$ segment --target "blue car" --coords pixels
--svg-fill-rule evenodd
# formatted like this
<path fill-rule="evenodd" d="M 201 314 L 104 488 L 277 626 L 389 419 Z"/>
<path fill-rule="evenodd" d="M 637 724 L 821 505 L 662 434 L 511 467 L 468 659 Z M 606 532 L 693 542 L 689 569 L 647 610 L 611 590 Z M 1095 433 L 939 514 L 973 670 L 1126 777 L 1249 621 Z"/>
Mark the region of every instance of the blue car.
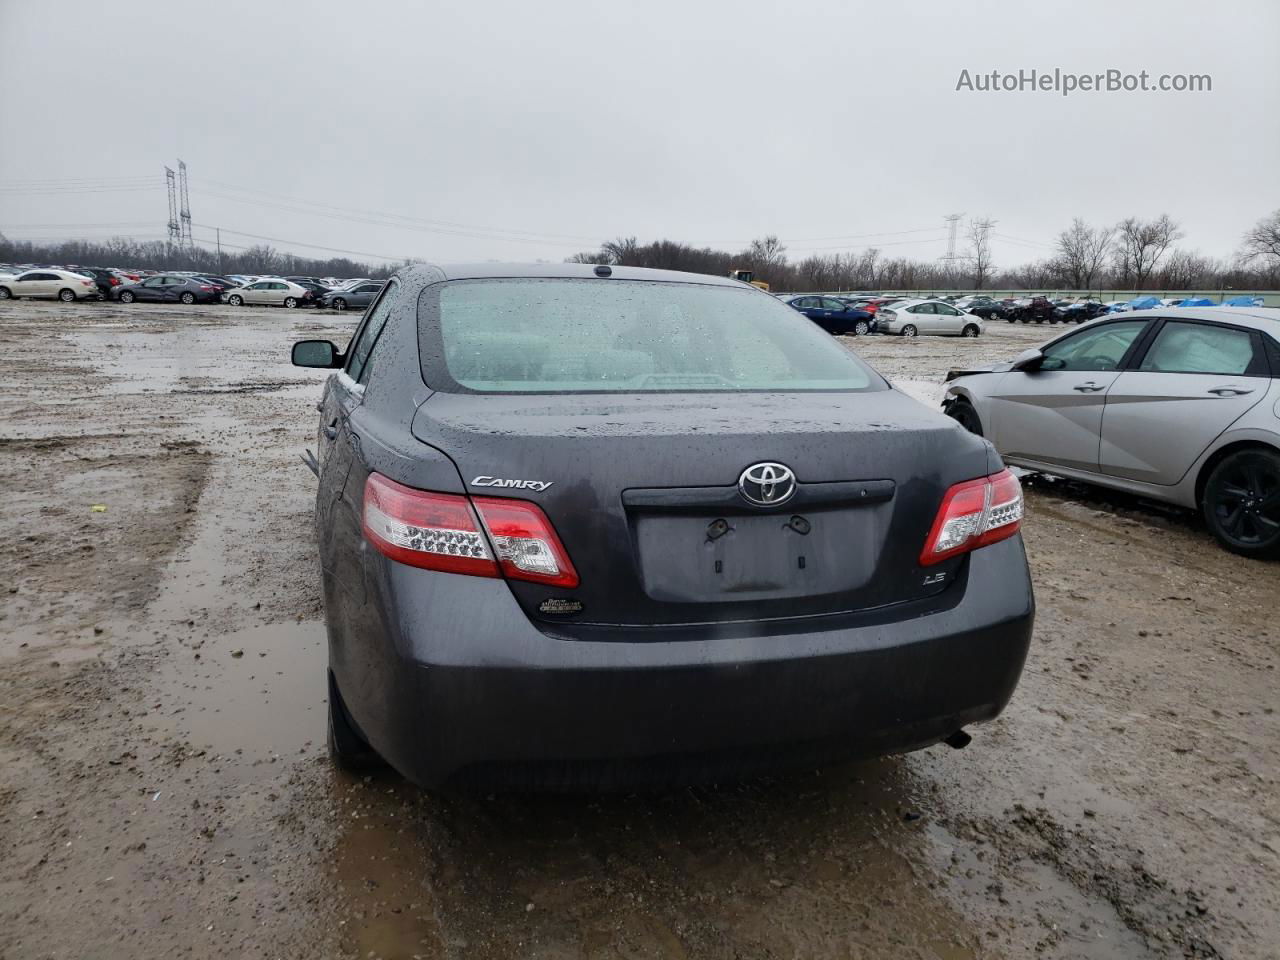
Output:
<path fill-rule="evenodd" d="M 782 301 L 802 313 L 829 333 L 836 335 L 866 335 L 874 330 L 874 318 L 872 314 L 838 298 L 827 296 L 804 295 L 787 298 Z"/>

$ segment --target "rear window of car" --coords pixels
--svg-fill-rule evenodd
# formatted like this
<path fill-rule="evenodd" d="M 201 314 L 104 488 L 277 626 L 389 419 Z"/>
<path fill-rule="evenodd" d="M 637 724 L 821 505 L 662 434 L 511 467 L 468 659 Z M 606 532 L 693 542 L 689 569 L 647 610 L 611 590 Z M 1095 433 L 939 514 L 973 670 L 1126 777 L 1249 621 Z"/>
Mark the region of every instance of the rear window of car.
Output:
<path fill-rule="evenodd" d="M 427 287 L 420 301 L 419 314 L 424 378 L 431 387 L 455 392 L 514 393 L 724 391 L 864 391 L 888 389 L 883 379 L 804 316 L 759 291 L 721 285 L 604 279 L 520 278 L 451 281 Z"/>

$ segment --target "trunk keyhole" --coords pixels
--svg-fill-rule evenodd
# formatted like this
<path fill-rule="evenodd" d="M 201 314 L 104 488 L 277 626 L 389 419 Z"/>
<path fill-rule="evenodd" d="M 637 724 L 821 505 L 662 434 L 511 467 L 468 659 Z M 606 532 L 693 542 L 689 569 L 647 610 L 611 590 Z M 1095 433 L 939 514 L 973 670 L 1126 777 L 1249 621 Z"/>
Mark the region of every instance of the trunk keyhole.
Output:
<path fill-rule="evenodd" d="M 796 515 L 791 517 L 786 527 L 803 536 L 808 534 L 811 529 L 811 525 L 809 521 L 803 517 Z"/>
<path fill-rule="evenodd" d="M 709 542 L 714 541 L 722 537 L 732 529 L 726 520 L 722 519 L 717 519 L 707 526 L 707 538 Z"/>

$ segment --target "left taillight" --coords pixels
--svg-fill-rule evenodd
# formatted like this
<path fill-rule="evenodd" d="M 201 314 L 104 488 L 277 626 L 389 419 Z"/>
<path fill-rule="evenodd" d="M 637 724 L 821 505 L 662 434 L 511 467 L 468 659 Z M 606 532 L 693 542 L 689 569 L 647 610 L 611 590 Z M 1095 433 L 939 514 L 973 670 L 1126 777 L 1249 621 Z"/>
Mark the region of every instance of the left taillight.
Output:
<path fill-rule="evenodd" d="M 547 517 L 537 505 L 524 501 L 501 498 L 487 498 L 423 491 L 407 487 L 373 472 L 365 484 L 362 526 L 367 540 L 382 553 L 395 561 L 422 568 L 470 575 L 523 580 L 570 588 L 579 584 L 577 574 Z"/>
<path fill-rule="evenodd" d="M 952 486 L 946 494 L 920 556 L 920 565 L 927 566 L 938 563 L 949 558 L 1011 537 L 1019 531 L 1023 513 L 1023 498 L 1020 483 L 1010 470 L 1006 469 L 996 474 Z"/>

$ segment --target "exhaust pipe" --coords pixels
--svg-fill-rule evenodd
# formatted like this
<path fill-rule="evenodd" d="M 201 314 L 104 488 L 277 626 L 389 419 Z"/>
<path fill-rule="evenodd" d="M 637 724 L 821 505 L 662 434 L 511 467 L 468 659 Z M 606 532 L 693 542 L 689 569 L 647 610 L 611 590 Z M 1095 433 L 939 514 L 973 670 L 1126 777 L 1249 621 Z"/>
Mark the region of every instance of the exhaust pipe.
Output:
<path fill-rule="evenodd" d="M 969 745 L 972 741 L 972 736 L 962 729 L 954 732 L 942 741 L 955 750 L 960 750 Z"/>

